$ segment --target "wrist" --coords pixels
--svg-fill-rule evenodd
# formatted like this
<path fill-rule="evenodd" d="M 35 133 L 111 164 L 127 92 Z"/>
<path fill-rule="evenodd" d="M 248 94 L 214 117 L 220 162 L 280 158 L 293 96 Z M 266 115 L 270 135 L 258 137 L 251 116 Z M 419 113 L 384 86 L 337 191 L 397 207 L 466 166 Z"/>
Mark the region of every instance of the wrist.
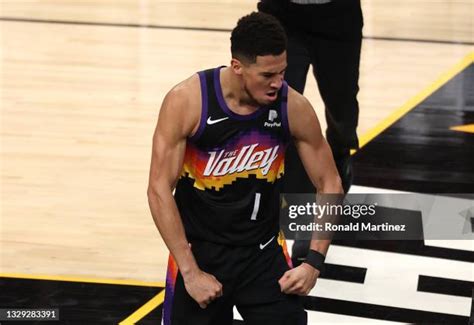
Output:
<path fill-rule="evenodd" d="M 200 270 L 197 264 L 193 254 L 191 250 L 191 244 L 187 244 L 181 248 L 182 252 L 179 262 L 179 264 L 177 259 L 176 259 L 178 266 L 179 272 L 180 272 L 182 276 L 184 281 L 188 281 L 189 279 L 193 278 L 196 273 Z"/>
<path fill-rule="evenodd" d="M 312 267 L 320 272 L 322 272 L 324 266 L 325 256 L 321 253 L 315 250 L 311 249 L 310 249 L 306 258 L 305 263 Z"/>
<path fill-rule="evenodd" d="M 179 270 L 182 276 L 184 281 L 187 282 L 193 278 L 195 274 L 199 271 L 199 269 L 196 264 L 195 266 L 189 266 L 181 268 Z"/>
<path fill-rule="evenodd" d="M 320 270 L 305 262 L 304 262 L 299 266 L 301 266 L 308 272 L 310 272 L 316 275 L 316 276 L 320 276 L 318 275 L 322 272 Z"/>

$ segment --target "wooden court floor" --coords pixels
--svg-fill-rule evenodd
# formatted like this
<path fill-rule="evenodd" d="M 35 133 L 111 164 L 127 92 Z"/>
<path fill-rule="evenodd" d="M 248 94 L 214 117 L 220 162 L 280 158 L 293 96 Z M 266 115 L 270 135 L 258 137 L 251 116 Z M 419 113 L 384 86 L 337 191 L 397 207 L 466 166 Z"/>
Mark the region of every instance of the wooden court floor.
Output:
<path fill-rule="evenodd" d="M 112 279 L 119 281 L 143 281 L 151 284 L 162 283 L 165 274 L 167 251 L 152 221 L 148 208 L 146 193 L 152 135 L 162 98 L 173 85 L 197 71 L 229 62 L 229 32 L 237 18 L 255 9 L 255 1 L 136 1 L 124 0 L 111 2 L 83 1 L 43 1 L 33 2 L 0 0 L 0 77 L 1 146 L 0 275 L 16 277 Z M 365 24 L 360 73 L 360 119 L 358 131 L 363 145 L 368 142 L 474 61 L 474 2 L 469 0 L 450 1 L 362 0 Z M 309 77 L 305 94 L 311 101 L 323 123 L 324 110 L 313 78 Z M 333 252 L 336 261 L 356 252 L 375 259 L 379 255 L 359 249 L 336 246 Z M 464 315 L 467 309 L 461 299 L 453 314 Z M 466 266 L 462 264 L 460 277 L 466 281 Z"/>

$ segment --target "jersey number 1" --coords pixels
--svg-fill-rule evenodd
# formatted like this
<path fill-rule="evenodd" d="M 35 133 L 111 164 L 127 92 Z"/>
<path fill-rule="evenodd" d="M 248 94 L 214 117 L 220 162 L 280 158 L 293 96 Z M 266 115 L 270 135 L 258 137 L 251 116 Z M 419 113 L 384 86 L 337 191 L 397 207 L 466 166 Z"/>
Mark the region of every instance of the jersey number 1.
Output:
<path fill-rule="evenodd" d="M 252 214 L 250 219 L 252 220 L 256 220 L 257 218 L 257 214 L 259 209 L 260 203 L 261 194 L 260 193 L 256 193 L 255 196 L 254 206 Z"/>

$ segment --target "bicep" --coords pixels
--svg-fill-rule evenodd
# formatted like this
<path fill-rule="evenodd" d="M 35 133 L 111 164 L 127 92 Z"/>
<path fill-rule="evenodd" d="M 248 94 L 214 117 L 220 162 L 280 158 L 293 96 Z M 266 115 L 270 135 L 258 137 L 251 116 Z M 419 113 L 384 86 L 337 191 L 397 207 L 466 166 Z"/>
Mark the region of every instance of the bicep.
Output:
<path fill-rule="evenodd" d="M 153 139 L 153 146 L 150 173 L 150 183 L 161 183 L 161 185 L 166 185 L 173 189 L 179 176 L 182 167 L 186 145 L 185 139 L 173 137 L 161 130 L 158 123 Z"/>
<path fill-rule="evenodd" d="M 182 109 L 174 99 L 167 96 L 164 101 L 159 116 L 153 138 L 152 156 L 151 161 L 149 183 L 153 186 L 165 186 L 173 189 L 181 172 L 186 146 L 186 140 L 190 129 L 186 125 L 186 118 L 180 112 Z"/>
<path fill-rule="evenodd" d="M 332 158 L 330 149 L 327 143 L 323 137 L 319 125 L 316 118 L 306 118 L 306 120 L 301 126 L 297 127 L 300 131 L 297 132 L 294 138 L 295 145 L 304 167 L 314 186 L 318 188 L 323 172 L 327 171 L 331 169 Z"/>
<path fill-rule="evenodd" d="M 314 110 L 307 99 L 299 95 L 293 94 L 292 98 L 294 99 L 289 107 L 288 115 L 290 130 L 295 144 L 302 159 L 307 155 L 306 159 L 316 159 L 315 154 L 324 147 L 324 143 L 325 141 L 322 134 L 320 123 Z"/>
<path fill-rule="evenodd" d="M 289 120 L 290 128 L 296 148 L 307 173 L 315 187 L 319 188 L 325 175 L 331 175 L 335 173 L 337 176 L 337 171 L 333 160 L 331 150 L 323 136 L 319 121 L 314 110 L 308 101 L 301 97 L 296 100 L 295 104 L 289 112 Z"/>

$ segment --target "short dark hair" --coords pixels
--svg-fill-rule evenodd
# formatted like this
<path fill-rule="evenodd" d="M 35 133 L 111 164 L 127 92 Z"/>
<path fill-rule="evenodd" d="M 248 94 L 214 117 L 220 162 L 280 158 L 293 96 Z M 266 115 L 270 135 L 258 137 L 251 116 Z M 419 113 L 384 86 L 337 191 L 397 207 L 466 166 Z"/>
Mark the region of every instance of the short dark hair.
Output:
<path fill-rule="evenodd" d="M 286 50 L 287 42 L 287 38 L 284 30 L 282 26 L 276 18 L 268 14 L 260 12 L 253 12 L 241 18 L 240 18 L 232 32 L 231 37 L 231 51 L 232 57 L 252 63 L 256 63 L 256 56 L 273 55 L 280 55 Z"/>

